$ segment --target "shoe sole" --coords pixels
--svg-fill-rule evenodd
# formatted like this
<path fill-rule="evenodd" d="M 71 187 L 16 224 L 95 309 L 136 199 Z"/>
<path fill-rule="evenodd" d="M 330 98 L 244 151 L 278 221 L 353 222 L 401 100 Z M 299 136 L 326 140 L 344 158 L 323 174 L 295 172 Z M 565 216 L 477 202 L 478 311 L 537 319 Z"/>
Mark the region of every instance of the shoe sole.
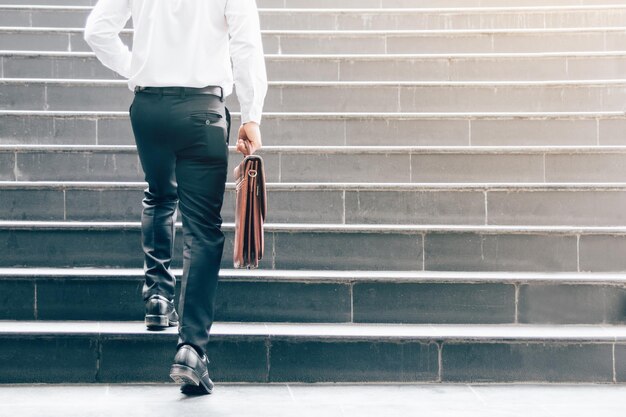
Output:
<path fill-rule="evenodd" d="M 170 373 L 170 378 L 175 382 L 182 385 L 181 391 L 186 394 L 195 394 L 199 395 L 212 393 L 213 385 L 209 379 L 209 385 L 206 384 L 193 368 L 177 364 L 171 366 Z"/>
<path fill-rule="evenodd" d="M 145 315 L 145 323 L 149 331 L 150 330 L 161 330 L 169 327 L 173 327 L 178 325 L 178 321 L 170 321 L 166 315 Z"/>

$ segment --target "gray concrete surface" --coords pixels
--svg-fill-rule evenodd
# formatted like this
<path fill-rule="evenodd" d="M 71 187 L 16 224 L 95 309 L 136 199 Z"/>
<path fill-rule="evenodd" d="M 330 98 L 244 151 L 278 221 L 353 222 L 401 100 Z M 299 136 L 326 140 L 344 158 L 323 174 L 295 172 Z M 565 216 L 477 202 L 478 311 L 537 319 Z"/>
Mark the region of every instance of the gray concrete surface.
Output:
<path fill-rule="evenodd" d="M 200 397 L 187 397 L 180 393 L 176 385 L 163 384 L 159 385 L 32 385 L 0 386 L 0 416 L 66 416 L 148 416 L 152 417 L 169 416 L 230 416 L 243 417 L 318 416 L 333 417 L 338 416 L 383 417 L 427 415 L 431 417 L 444 416 L 530 416 L 534 417 L 587 416 L 623 416 L 626 411 L 626 386 L 580 385 L 493 385 L 489 386 L 471 385 L 217 385 L 213 395 Z"/>

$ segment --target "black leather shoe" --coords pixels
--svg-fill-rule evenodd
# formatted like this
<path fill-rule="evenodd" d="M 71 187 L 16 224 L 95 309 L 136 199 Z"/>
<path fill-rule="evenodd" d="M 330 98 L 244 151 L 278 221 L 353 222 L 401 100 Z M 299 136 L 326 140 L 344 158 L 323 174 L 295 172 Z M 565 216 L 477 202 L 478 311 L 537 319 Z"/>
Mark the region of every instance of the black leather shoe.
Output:
<path fill-rule="evenodd" d="M 145 307 L 146 305 L 145 323 L 149 331 L 150 330 L 158 330 L 173 326 L 177 326 L 179 320 L 178 315 L 174 307 L 174 302 L 160 295 L 152 295 L 146 302 Z"/>
<path fill-rule="evenodd" d="M 211 394 L 214 385 L 209 376 L 208 369 L 208 357 L 204 354 L 200 356 L 194 347 L 187 345 L 182 345 L 178 350 L 170 370 L 170 377 L 177 383 L 181 384 L 181 392 L 190 395 L 200 395 Z"/>

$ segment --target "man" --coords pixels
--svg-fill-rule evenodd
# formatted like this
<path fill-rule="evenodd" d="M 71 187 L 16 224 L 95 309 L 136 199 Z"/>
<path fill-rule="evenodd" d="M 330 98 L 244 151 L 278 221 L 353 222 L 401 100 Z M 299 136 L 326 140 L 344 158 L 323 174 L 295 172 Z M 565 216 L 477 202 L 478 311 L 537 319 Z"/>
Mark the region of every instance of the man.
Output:
<path fill-rule="evenodd" d="M 185 394 L 209 394 L 214 386 L 208 374 L 207 344 L 214 315 L 215 296 L 224 243 L 220 214 L 227 175 L 230 116 L 223 99 L 231 93 L 234 82 L 241 109 L 241 120 L 236 149 L 245 155 L 253 153 L 261 147 L 260 121 L 267 83 L 257 7 L 253 0 L 99 0 L 87 20 L 84 38 L 104 65 L 127 78 L 129 87 L 136 93 L 129 112 L 139 156 L 148 186 L 144 193 L 142 219 L 142 242 L 145 255 L 143 297 L 146 304 L 145 322 L 149 329 L 160 329 L 178 325 L 179 336 L 176 357 L 169 373 Z M 180 300 L 180 322 L 174 307 L 175 278 L 170 270 L 177 205 L 182 214 L 184 250 Z M 132 53 L 121 41 L 119 33 L 132 15 L 134 29 Z"/>

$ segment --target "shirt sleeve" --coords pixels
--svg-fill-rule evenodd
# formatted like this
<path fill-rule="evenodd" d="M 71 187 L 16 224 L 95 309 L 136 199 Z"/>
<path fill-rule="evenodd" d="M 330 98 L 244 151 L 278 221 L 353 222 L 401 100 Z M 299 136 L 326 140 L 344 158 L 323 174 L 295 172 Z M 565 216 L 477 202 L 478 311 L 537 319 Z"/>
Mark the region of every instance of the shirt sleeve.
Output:
<path fill-rule="evenodd" d="M 229 48 L 233 66 L 233 73 L 237 96 L 241 107 L 241 115 L 242 123 L 253 121 L 260 124 L 264 99 L 267 91 L 267 80 L 258 11 L 255 0 L 226 0 L 225 14 L 230 38 Z"/>
<path fill-rule="evenodd" d="M 87 19 L 84 31 L 84 39 L 95 53 L 98 59 L 107 67 L 127 78 L 131 77 L 131 53 L 129 49 L 122 41 L 119 36 L 120 32 L 124 27 L 131 15 L 131 11 L 129 0 L 98 0 Z"/>

